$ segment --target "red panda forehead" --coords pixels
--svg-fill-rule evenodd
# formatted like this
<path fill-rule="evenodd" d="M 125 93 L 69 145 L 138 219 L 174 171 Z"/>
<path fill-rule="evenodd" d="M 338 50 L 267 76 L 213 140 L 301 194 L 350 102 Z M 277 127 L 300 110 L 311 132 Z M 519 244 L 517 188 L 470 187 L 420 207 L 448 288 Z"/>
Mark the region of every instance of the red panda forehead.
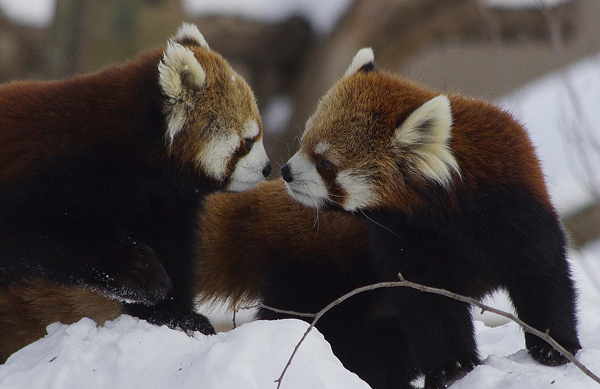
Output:
<path fill-rule="evenodd" d="M 190 48 L 201 65 L 206 72 L 206 84 L 200 95 L 200 99 L 215 112 L 215 128 L 222 128 L 226 131 L 236 130 L 243 138 L 259 138 L 262 134 L 262 125 L 255 97 L 245 79 L 232 69 L 228 62 L 219 54 L 210 50 L 195 46 Z M 258 126 L 258 132 L 249 129 L 244 125 L 250 121 L 255 122 Z"/>
<path fill-rule="evenodd" d="M 350 159 L 374 158 L 387 150 L 396 129 L 412 111 L 434 94 L 413 85 L 400 78 L 384 73 L 360 73 L 344 79 L 335 84 L 320 102 L 315 113 L 309 121 L 302 142 L 307 151 L 314 150 L 317 145 L 324 143 Z"/>

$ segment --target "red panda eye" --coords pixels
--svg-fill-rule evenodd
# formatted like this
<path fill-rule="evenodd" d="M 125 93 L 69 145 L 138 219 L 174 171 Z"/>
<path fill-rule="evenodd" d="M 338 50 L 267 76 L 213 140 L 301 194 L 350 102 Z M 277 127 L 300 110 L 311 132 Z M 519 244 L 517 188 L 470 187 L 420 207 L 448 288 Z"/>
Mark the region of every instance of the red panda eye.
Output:
<path fill-rule="evenodd" d="M 244 139 L 245 144 L 245 148 L 249 151 L 250 151 L 254 143 L 253 139 L 245 138 L 247 139 Z"/>
<path fill-rule="evenodd" d="M 319 164 L 321 167 L 327 170 L 333 169 L 334 167 L 333 163 L 330 160 L 323 158 L 324 159 L 320 159 Z"/>

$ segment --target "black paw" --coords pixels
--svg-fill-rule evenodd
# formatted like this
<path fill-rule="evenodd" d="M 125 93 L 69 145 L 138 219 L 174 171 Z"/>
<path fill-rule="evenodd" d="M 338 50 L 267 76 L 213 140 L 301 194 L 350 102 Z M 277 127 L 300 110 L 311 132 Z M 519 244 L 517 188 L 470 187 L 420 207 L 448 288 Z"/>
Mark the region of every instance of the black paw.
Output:
<path fill-rule="evenodd" d="M 97 275 L 100 279 L 100 283 L 104 280 L 106 286 L 105 293 L 111 297 L 129 303 L 140 303 L 146 305 L 155 305 L 161 300 L 165 299 L 172 286 L 171 280 L 163 266 L 158 260 L 152 249 L 146 245 L 130 241 L 126 251 L 115 255 L 122 260 L 121 267 L 121 274 L 117 274 L 113 276 L 101 273 Z"/>
<path fill-rule="evenodd" d="M 187 333 L 190 337 L 196 330 L 206 335 L 213 335 L 217 333 L 208 319 L 202 315 L 192 311 L 164 311 L 160 310 L 155 312 L 149 316 L 147 320 L 151 323 L 158 325 L 165 325 L 173 329 L 180 329 Z"/>
<path fill-rule="evenodd" d="M 478 363 L 474 361 L 468 360 L 459 361 L 455 360 L 447 361 L 425 377 L 425 389 L 435 389 L 446 388 L 456 381 L 463 377 L 473 369 Z"/>
<path fill-rule="evenodd" d="M 557 366 L 565 364 L 569 362 L 567 358 L 556 350 L 549 344 L 543 345 L 537 345 L 530 348 L 529 351 L 534 360 L 544 365 L 551 366 Z M 581 347 L 571 347 L 572 350 L 566 349 L 574 355 Z"/>

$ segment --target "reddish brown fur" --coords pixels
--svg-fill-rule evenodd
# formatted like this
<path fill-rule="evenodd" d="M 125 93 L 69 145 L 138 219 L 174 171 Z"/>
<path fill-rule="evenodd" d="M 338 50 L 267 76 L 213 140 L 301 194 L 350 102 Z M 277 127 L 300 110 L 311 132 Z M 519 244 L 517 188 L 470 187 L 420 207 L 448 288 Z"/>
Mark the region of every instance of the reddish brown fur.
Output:
<path fill-rule="evenodd" d="M 201 300 L 230 299 L 233 306 L 243 300 L 259 298 L 265 281 L 265 267 L 276 265 L 268 262 L 276 258 L 289 262 L 300 261 L 310 268 L 310 261 L 318 262 L 327 261 L 336 266 L 343 272 L 353 266 L 347 259 L 367 250 L 367 225 L 365 221 L 340 212 L 317 212 L 301 205 L 288 196 L 281 179 L 262 183 L 249 192 L 216 194 L 208 197 L 205 210 L 202 215 L 202 237 L 200 269 L 200 279 L 196 291 Z"/>
<path fill-rule="evenodd" d="M 75 323 L 84 317 L 89 317 L 102 326 L 107 320 L 113 320 L 121 314 L 122 308 L 117 301 L 108 299 L 88 289 L 80 287 L 67 287 L 37 279 L 10 286 L 7 290 L 0 291 L 0 364 L 4 362 L 12 353 L 41 338 L 46 334 L 46 327 L 50 324 L 56 322 L 67 324 Z"/>
<path fill-rule="evenodd" d="M 256 101 L 249 86 L 243 78 L 235 73 L 218 53 L 211 51 L 194 49 L 195 58 L 200 62 L 204 69 L 209 75 L 195 104 L 199 106 L 210 106 L 213 115 L 210 116 L 200 110 L 190 110 L 190 121 L 208 127 L 218 127 L 225 129 L 237 130 L 236 124 L 242 123 L 249 118 L 255 118 L 259 128 L 259 134 L 254 140 L 263 136 L 262 124 L 256 104 L 243 104 L 239 102 Z M 206 145 L 206 135 L 196 131 L 187 131 L 179 135 L 179 139 L 174 142 L 171 150 L 172 154 L 181 159 L 184 163 L 191 160 L 198 161 L 197 155 L 203 150 L 193 146 Z M 240 147 L 231 159 L 226 172 L 227 176 L 231 174 L 238 159 L 248 153 L 241 139 Z M 232 75 L 236 80 L 235 84 L 230 82 Z"/>
<path fill-rule="evenodd" d="M 281 170 L 291 195 L 303 203 L 323 208 L 340 208 L 369 219 L 369 256 L 364 267 L 355 269 L 365 283 L 372 273 L 371 283 L 397 280 L 399 274 L 414 282 L 444 289 L 474 298 L 480 298 L 499 289 L 506 289 L 520 319 L 541 331 L 552 334 L 553 338 L 573 354 L 581 348 L 577 334 L 576 295 L 567 260 L 565 236 L 549 198 L 535 151 L 524 128 L 507 113 L 488 103 L 453 94 L 447 96 L 389 73 L 376 71 L 372 65 L 347 75 L 334 85 L 319 104 L 302 137 L 301 148 Z M 375 388 L 412 388 L 411 382 L 420 375 L 425 375 L 425 389 L 446 388 L 480 363 L 471 315 L 467 305 L 437 296 L 398 288 L 365 295 L 326 317 L 317 326 L 343 364 Z M 264 304 L 280 309 L 291 309 L 305 301 L 317 300 L 335 284 L 338 297 L 346 292 L 348 275 L 336 283 L 310 272 L 299 280 L 306 285 L 318 285 L 313 288 L 295 288 L 297 269 L 274 271 L 270 279 L 285 279 L 263 293 Z M 546 342 L 530 334 L 525 334 L 525 344 L 534 359 L 550 367 L 568 362 Z M 357 68 L 361 59 L 369 60 L 373 53 L 358 53 L 350 69 Z M 283 317 L 263 309 L 258 316 L 266 319 Z"/>
<path fill-rule="evenodd" d="M 146 108 L 139 96 L 140 92 L 163 99 L 159 90 L 157 65 L 163 56 L 163 48 L 140 54 L 136 61 L 110 67 L 99 72 L 58 81 L 38 82 L 16 82 L 0 85 L 0 106 L 3 110 L 0 125 L 0 184 L 9 182 L 14 177 L 22 178 L 35 172 L 46 160 L 66 152 L 78 153 L 106 140 L 139 143 L 148 134 L 124 132 L 123 128 L 134 128 L 125 124 L 134 117 L 130 112 L 144 112 Z M 209 75 L 198 100 L 194 102 L 198 106 L 212 106 L 212 112 L 219 112 L 219 117 L 208 117 L 204 110 L 192 110 L 192 118 L 188 122 L 197 128 L 204 128 L 216 120 L 223 128 L 232 127 L 234 123 L 243 123 L 245 118 L 260 117 L 255 104 L 239 104 L 244 101 L 254 101 L 251 91 L 244 79 L 236 74 L 237 83 L 233 86 L 229 80 L 235 74 L 224 59 L 217 53 L 197 47 L 189 47 Z M 185 165 L 198 160 L 199 146 L 206 144 L 206 135 L 198 131 L 186 131 L 178 136 L 169 151 Z M 148 91 L 140 91 L 136 88 L 144 77 Z M 98 97 L 92 101 L 81 96 L 91 91 Z M 47 123 L 51 117 L 53 129 L 60 128 L 64 131 L 48 131 Z M 122 117 L 108 116 L 104 112 L 122 112 Z M 31 110 L 32 102 L 43 109 Z M 261 121 L 257 120 L 261 136 L 262 132 Z M 233 159 L 228 174 L 234 169 Z M 129 106 L 123 106 L 123 102 L 129 102 Z M 97 107 L 91 104 L 104 104 Z"/>
<path fill-rule="evenodd" d="M 140 56 L 139 60 L 134 67 L 132 63 L 112 67 L 98 73 L 80 76 L 65 80 L 42 82 L 16 82 L 0 85 L 0 105 L 3 111 L 0 123 L 0 183 L 5 183 L 17 176 L 21 178 L 31 174 L 47 160 L 67 151 L 78 152 L 89 149 L 94 145 L 106 139 L 121 139 L 125 136 L 140 136 L 143 134 L 127 134 L 122 131 L 124 126 L 115 125 L 115 120 L 127 122 L 127 113 L 131 111 L 144 112 L 144 107 L 139 106 L 140 100 L 124 94 L 137 92 L 134 87 L 126 86 L 138 84 L 141 77 L 153 77 L 145 84 L 155 88 L 154 92 L 158 97 L 158 75 L 157 64 L 162 56 L 162 50 L 154 50 Z M 99 97 L 93 102 L 80 96 L 91 90 Z M 52 119 L 54 128 L 64 128 L 64 131 L 49 131 L 47 127 L 48 118 Z M 119 118 L 103 115 L 107 111 L 122 112 L 123 116 Z M 131 106 L 127 107 L 120 106 L 124 100 L 130 102 Z M 105 104 L 101 109 L 90 104 Z M 32 103 L 36 104 L 38 110 L 31 110 Z M 114 96 L 119 92 L 124 96 Z M 125 87 L 115 88 L 117 84 Z M 81 115 L 82 110 L 88 114 Z"/>

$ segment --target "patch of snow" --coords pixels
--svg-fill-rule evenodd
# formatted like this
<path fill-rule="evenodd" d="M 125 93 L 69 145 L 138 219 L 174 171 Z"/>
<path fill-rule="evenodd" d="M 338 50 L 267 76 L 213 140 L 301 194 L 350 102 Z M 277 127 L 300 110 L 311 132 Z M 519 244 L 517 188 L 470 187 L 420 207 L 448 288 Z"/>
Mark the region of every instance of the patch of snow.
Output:
<path fill-rule="evenodd" d="M 46 27 L 50 25 L 54 17 L 56 2 L 55 0 L 0 0 L 0 10 L 8 17 L 22 24 L 38 26 L 39 27 Z"/>
<path fill-rule="evenodd" d="M 288 95 L 279 95 L 272 98 L 265 107 L 262 113 L 265 132 L 271 135 L 282 134 L 287 128 L 293 113 L 293 101 Z"/>
<path fill-rule="evenodd" d="M 600 189 L 600 112 L 600 71 L 600 54 L 585 59 L 563 70 L 547 76 L 526 86 L 504 98 L 499 103 L 517 117 L 527 128 L 540 157 L 551 196 L 555 202 L 560 213 L 567 213 L 593 202 Z"/>
<path fill-rule="evenodd" d="M 47 336 L 15 353 L 0 369 L 0 385 L 3 389 L 48 388 L 196 388 L 200 387 L 208 389 L 275 388 L 278 379 L 296 345 L 309 325 L 300 320 L 260 321 L 245 324 L 230 332 L 207 336 L 197 333 L 189 338 L 185 333 L 154 325 L 126 315 L 122 316 L 100 328 L 91 320 L 86 318 L 72 325 L 56 323 L 49 326 Z M 283 380 L 283 388 L 346 388 L 367 389 L 368 385 L 344 368 L 333 354 L 329 345 L 318 331 L 312 331 L 296 355 Z"/>

